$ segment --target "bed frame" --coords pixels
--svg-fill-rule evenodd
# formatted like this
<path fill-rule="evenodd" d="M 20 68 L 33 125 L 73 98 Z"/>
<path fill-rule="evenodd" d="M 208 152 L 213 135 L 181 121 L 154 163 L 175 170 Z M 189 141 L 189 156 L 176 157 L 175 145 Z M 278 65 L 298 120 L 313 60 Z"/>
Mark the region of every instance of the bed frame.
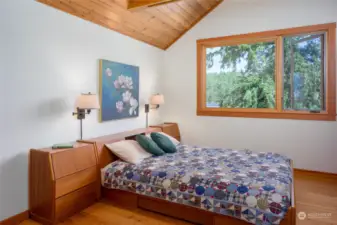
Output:
<path fill-rule="evenodd" d="M 101 196 L 114 202 L 114 203 L 123 207 L 134 209 L 139 208 L 159 213 L 198 224 L 207 225 L 222 225 L 226 224 L 235 225 L 247 225 L 247 222 L 228 216 L 226 216 L 185 205 L 180 204 L 159 199 L 121 190 L 105 188 L 101 186 L 101 181 L 98 181 L 97 188 L 100 189 Z M 162 131 L 158 128 L 148 128 L 146 129 L 139 129 L 115 134 L 82 141 L 83 142 L 93 144 L 96 150 L 98 165 L 98 172 L 107 165 L 119 158 L 112 154 L 110 150 L 104 145 L 106 144 L 124 140 L 134 140 L 136 135 L 149 133 L 157 131 Z M 292 202 L 285 217 L 280 224 L 283 225 L 296 225 L 296 216 L 294 183 L 293 181 L 292 192 Z"/>

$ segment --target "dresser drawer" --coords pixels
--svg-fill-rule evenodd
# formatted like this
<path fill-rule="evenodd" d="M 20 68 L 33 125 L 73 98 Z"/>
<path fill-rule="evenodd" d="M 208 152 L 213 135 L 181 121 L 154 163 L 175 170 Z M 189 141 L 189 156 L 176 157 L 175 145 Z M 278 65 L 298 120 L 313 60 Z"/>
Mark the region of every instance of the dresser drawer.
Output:
<path fill-rule="evenodd" d="M 56 180 L 55 197 L 58 198 L 71 192 L 94 182 L 97 181 L 97 170 L 96 166 L 89 168 L 65 177 L 59 178 L 61 179 Z"/>
<path fill-rule="evenodd" d="M 75 149 L 64 151 L 62 151 L 52 154 L 52 161 L 55 178 L 56 179 L 58 179 L 85 169 L 92 167 L 96 165 L 96 158 L 94 150 L 93 145 L 86 145 Z"/>
<path fill-rule="evenodd" d="M 95 202 L 96 200 L 97 194 L 96 196 L 97 187 L 96 183 L 93 183 L 67 195 L 61 197 L 57 199 L 56 198 L 55 207 L 55 216 L 57 221 L 61 221 L 86 208 Z"/>

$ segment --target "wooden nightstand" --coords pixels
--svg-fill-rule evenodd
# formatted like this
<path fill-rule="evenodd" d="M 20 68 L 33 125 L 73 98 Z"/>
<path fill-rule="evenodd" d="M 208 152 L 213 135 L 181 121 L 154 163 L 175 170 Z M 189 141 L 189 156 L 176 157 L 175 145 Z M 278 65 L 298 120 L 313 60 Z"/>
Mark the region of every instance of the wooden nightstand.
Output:
<path fill-rule="evenodd" d="M 166 123 L 152 126 L 150 127 L 160 128 L 162 131 L 163 132 L 173 137 L 179 141 L 181 141 L 181 138 L 178 124 L 176 123 L 172 123 L 164 122 Z"/>
<path fill-rule="evenodd" d="M 55 224 L 63 220 L 89 206 L 97 200 L 100 194 L 98 186 L 100 179 L 98 175 L 97 158 L 93 144 L 79 143 L 75 143 L 73 148 L 67 149 L 59 149 L 55 150 L 50 148 L 40 149 L 34 149 L 30 150 L 29 165 L 29 202 L 30 214 L 32 218 L 44 224 Z"/>

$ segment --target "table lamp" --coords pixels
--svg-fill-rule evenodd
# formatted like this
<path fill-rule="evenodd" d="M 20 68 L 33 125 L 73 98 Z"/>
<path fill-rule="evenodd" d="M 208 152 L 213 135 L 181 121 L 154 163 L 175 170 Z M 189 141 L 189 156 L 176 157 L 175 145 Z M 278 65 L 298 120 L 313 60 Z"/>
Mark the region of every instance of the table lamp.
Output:
<path fill-rule="evenodd" d="M 150 97 L 150 102 L 149 104 L 145 104 L 146 121 L 146 128 L 148 128 L 148 114 L 151 108 L 152 109 L 157 109 L 161 106 L 160 105 L 164 104 L 164 96 L 161 94 L 157 94 Z"/>
<path fill-rule="evenodd" d="M 85 115 L 90 113 L 92 109 L 99 109 L 100 107 L 99 101 L 97 95 L 89 92 L 89 93 L 82 94 L 79 96 L 77 98 L 75 102 L 76 112 L 73 112 L 73 115 L 77 115 L 77 119 L 81 120 L 80 121 L 80 139 L 82 140 L 83 135 L 82 126 L 82 120 L 85 119 Z"/>

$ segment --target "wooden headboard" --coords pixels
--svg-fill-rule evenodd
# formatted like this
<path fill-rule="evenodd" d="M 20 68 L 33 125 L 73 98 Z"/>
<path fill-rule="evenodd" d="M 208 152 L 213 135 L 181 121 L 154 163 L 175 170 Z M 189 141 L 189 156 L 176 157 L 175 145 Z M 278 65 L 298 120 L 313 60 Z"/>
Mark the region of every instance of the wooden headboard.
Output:
<path fill-rule="evenodd" d="M 104 168 L 105 166 L 118 159 L 118 157 L 113 154 L 105 145 L 123 140 L 134 140 L 136 135 L 143 134 L 145 134 L 153 132 L 159 132 L 162 130 L 159 128 L 139 128 L 141 129 L 137 129 L 120 133 L 113 134 L 94 138 L 85 140 L 81 140 L 80 142 L 89 143 L 93 144 L 95 148 L 97 156 L 99 168 Z"/>

